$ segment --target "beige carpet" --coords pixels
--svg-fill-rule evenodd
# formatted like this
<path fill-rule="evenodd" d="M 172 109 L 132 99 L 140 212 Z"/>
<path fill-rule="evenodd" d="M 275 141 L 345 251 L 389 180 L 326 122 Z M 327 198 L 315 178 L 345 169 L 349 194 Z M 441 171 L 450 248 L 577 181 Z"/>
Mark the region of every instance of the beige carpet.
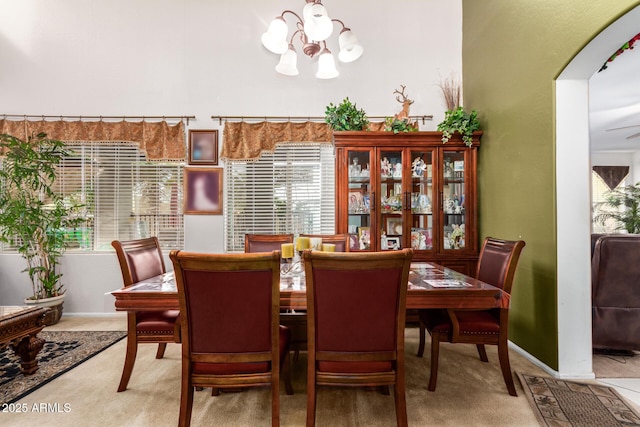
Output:
<path fill-rule="evenodd" d="M 634 356 L 594 354 L 593 357 L 593 368 L 596 378 L 640 378 L 640 352 L 635 352 Z"/>
<path fill-rule="evenodd" d="M 2 426 L 173 426 L 177 425 L 180 394 L 180 346 L 169 344 L 164 360 L 154 360 L 156 345 L 141 345 L 128 391 L 116 393 L 125 352 L 125 344 L 123 340 L 19 401 L 30 410 L 26 413 L 0 414 Z M 490 363 L 483 363 L 478 359 L 475 346 L 442 344 L 440 370 L 436 393 L 426 390 L 428 375 L 428 358 L 418 359 L 415 355 L 417 348 L 417 329 L 408 329 L 407 334 L 407 402 L 409 425 L 414 426 L 535 426 L 539 425 L 522 389 L 516 380 L 519 397 L 509 396 L 502 379 L 495 348 L 487 347 Z M 395 426 L 394 398 L 373 391 L 354 389 L 320 388 L 318 395 L 317 426 Z M 213 398 L 208 390 L 195 393 L 192 426 L 270 426 L 270 397 L 268 389 L 254 389 L 239 393 L 229 393 Z M 302 359 L 294 368 L 294 396 L 288 396 L 281 390 L 281 426 L 303 426 L 306 417 L 305 366 Z M 82 319 L 64 318 L 56 329 L 98 330 L 124 329 L 126 320 Z M 512 369 L 538 375 L 544 373 L 517 353 L 511 352 Z M 33 403 L 69 404 L 69 412 L 43 413 L 32 412 Z"/>

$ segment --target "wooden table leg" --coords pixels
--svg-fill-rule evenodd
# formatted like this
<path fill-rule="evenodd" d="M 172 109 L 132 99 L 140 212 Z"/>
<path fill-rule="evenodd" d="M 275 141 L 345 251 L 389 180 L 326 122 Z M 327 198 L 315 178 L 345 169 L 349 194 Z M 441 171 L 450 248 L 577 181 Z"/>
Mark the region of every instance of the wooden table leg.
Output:
<path fill-rule="evenodd" d="M 40 350 L 43 348 L 45 341 L 34 334 L 25 337 L 20 340 L 17 345 L 13 344 L 11 346 L 13 350 L 21 359 L 21 372 L 25 375 L 32 375 L 38 370 L 37 361 L 37 356 Z"/>

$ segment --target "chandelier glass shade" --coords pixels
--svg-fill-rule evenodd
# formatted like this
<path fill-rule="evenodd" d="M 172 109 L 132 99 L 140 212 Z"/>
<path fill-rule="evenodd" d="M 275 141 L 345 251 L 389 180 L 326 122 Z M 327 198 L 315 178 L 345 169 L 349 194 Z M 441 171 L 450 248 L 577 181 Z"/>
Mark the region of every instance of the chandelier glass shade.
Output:
<path fill-rule="evenodd" d="M 342 21 L 330 18 L 325 7 L 320 0 L 306 0 L 301 17 L 293 11 L 286 10 L 272 21 L 261 39 L 263 46 L 273 53 L 282 55 L 275 71 L 290 76 L 298 75 L 297 62 L 297 54 L 293 44 L 297 37 L 302 47 L 302 52 L 312 58 L 318 57 L 317 78 L 328 79 L 337 77 L 339 73 L 336 67 L 334 56 L 327 47 L 326 40 L 333 34 L 334 22 L 341 24 L 342 28 L 338 39 L 340 50 L 337 58 L 342 62 L 352 62 L 358 59 L 363 53 L 363 48 L 351 30 L 345 26 Z M 288 27 L 285 17 L 286 13 L 296 17 L 296 28 L 288 41 Z"/>

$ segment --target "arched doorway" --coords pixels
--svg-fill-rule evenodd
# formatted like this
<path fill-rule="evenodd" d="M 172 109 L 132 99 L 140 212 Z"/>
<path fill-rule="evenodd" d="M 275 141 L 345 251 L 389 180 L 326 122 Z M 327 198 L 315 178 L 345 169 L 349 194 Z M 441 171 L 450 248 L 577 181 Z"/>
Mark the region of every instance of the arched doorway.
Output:
<path fill-rule="evenodd" d="M 557 242 L 558 264 L 557 272 L 558 294 L 558 372 L 560 377 L 564 376 L 593 378 L 591 348 L 590 230 L 590 161 L 589 138 L 588 80 L 612 53 L 637 33 L 640 20 L 640 6 L 630 11 L 606 28 L 580 51 L 557 77 L 555 86 L 556 132 L 556 182 Z"/>

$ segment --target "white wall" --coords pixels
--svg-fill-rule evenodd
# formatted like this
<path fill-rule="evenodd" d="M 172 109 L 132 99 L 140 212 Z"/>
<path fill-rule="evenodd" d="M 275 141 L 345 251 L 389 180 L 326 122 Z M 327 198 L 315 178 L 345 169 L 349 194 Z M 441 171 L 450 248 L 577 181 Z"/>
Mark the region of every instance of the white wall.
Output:
<path fill-rule="evenodd" d="M 299 76 L 293 78 L 279 75 L 273 70 L 279 59 L 261 46 L 260 37 L 272 19 L 288 8 L 300 13 L 305 1 L 275 0 L 268 1 L 200 0 L 56 0 L 0 0 L 0 114 L 139 115 L 197 115 L 190 128 L 210 129 L 219 127 L 210 115 L 323 115 L 326 105 L 348 96 L 371 115 L 391 115 L 400 109 L 392 92 L 402 84 L 406 85 L 409 96 L 415 100 L 411 110 L 413 114 L 434 114 L 434 120 L 422 128 L 431 131 L 442 120 L 444 108 L 437 83 L 453 73 L 461 77 L 462 8 L 460 0 L 352 0 L 348 2 L 329 0 L 324 2 L 331 17 L 340 19 L 355 32 L 365 49 L 364 55 L 354 63 L 338 65 L 340 77 L 325 82 L 314 77 L 315 63 L 304 56 L 297 44 Z M 82 313 L 104 311 L 104 293 L 122 285 L 114 254 L 67 254 L 62 264 L 69 293 L 64 311 Z M 188 250 L 223 252 L 223 216 L 186 216 L 185 221 L 185 245 Z M 29 293 L 19 257 L 0 254 L 0 304 L 16 304 Z M 329 40 L 329 48 L 337 55 L 337 36 Z"/>

